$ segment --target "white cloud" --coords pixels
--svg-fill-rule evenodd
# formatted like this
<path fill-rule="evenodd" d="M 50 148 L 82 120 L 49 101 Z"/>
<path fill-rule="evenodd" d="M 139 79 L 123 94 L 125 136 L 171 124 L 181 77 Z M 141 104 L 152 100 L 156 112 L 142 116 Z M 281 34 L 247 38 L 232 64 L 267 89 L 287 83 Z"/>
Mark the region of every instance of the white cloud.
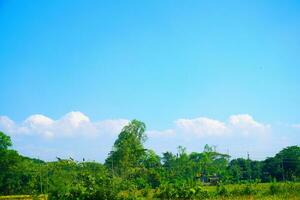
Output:
<path fill-rule="evenodd" d="M 35 114 L 37 115 L 32 115 L 27 118 L 18 128 L 19 131 L 16 131 L 17 133 L 22 134 L 39 134 L 44 136 L 45 137 L 50 138 L 54 136 L 54 133 L 49 130 L 52 129 L 54 122 L 55 121 L 45 116 L 40 114 Z"/>
<path fill-rule="evenodd" d="M 119 133 L 126 124 L 128 124 L 129 120 L 125 119 L 103 120 L 94 122 L 89 119 L 89 117 L 80 112 L 70 112 L 59 119 L 55 120 L 40 114 L 31 115 L 21 123 L 17 123 L 5 116 L 0 116 L 0 129 L 10 134 L 37 135 L 47 138 L 54 138 L 58 137 L 62 138 L 67 137 L 90 136 L 90 137 L 107 134 L 115 135 Z M 153 130 L 147 131 L 147 135 L 150 137 L 171 137 L 177 135 L 183 134 L 187 137 L 193 136 L 202 137 L 220 137 L 230 135 L 240 135 L 244 136 L 259 135 L 263 135 L 270 130 L 270 125 L 269 125 L 255 121 L 252 116 L 245 114 L 240 114 L 236 115 L 233 115 L 229 117 L 228 121 L 223 122 L 218 120 L 204 117 L 189 119 L 179 119 L 175 121 L 175 127 L 161 131 Z M 298 128 L 298 125 L 293 126 Z"/>
<path fill-rule="evenodd" d="M 25 124 L 30 127 L 34 127 L 32 128 L 38 127 L 49 126 L 55 122 L 51 119 L 43 115 L 37 114 L 36 115 L 32 115 L 25 120 L 24 123 Z"/>
<path fill-rule="evenodd" d="M 240 114 L 238 115 L 234 115 L 230 116 L 229 121 L 228 128 L 229 126 L 232 131 L 238 132 L 245 135 L 252 135 L 263 134 L 267 133 L 270 129 L 271 128 L 270 125 L 266 124 L 260 123 L 254 120 L 253 117 L 248 114 Z"/>
<path fill-rule="evenodd" d="M 126 119 L 111 119 L 94 121 L 87 116 L 80 112 L 70 112 L 60 118 L 55 119 L 39 114 L 31 115 L 21 122 L 16 122 L 5 116 L 0 116 L 0 130 L 12 136 L 14 147 L 23 154 L 29 156 L 39 156 L 43 159 L 52 160 L 57 156 L 62 157 L 66 157 L 73 156 L 79 160 L 83 158 L 96 159 L 104 159 L 109 152 L 116 138 L 116 136 L 129 121 Z M 274 123 L 272 131 L 270 125 L 258 121 L 250 115 L 246 114 L 230 115 L 227 120 L 220 120 L 204 117 L 175 120 L 174 126 L 161 130 L 150 130 L 145 133 L 150 137 L 145 145 L 150 148 L 154 148 L 157 152 L 172 151 L 176 151 L 176 146 L 181 145 L 185 146 L 192 151 L 201 151 L 204 144 L 213 144 L 218 146 L 218 150 L 225 152 L 228 150 L 235 156 L 244 156 L 248 151 L 253 155 L 257 155 L 261 157 L 267 155 L 271 155 L 282 147 L 294 144 L 299 138 L 298 134 L 294 134 L 288 133 L 291 125 L 275 127 Z M 300 131 L 300 124 L 296 124 L 292 126 Z M 283 135 L 283 132 L 287 132 L 287 135 Z M 41 149 L 38 153 L 35 149 Z"/>
<path fill-rule="evenodd" d="M 22 122 L 18 124 L 12 120 L 5 116 L 0 116 L 0 130 L 2 130 L 9 134 L 18 135 L 37 135 L 41 136 L 45 138 L 66 137 L 87 136 L 97 136 L 103 134 L 118 134 L 121 130 L 129 121 L 125 119 L 107 120 L 92 122 L 87 116 L 82 113 L 77 111 L 78 112 L 70 112 L 65 115 L 61 118 L 57 120 L 54 120 L 46 116 L 39 114 L 32 115 L 30 116 Z"/>
<path fill-rule="evenodd" d="M 230 116 L 227 122 L 217 121 L 219 120 L 203 117 L 191 119 L 179 119 L 175 121 L 176 128 L 177 132 L 182 132 L 185 134 L 189 133 L 195 136 L 204 137 L 216 136 L 239 135 L 247 136 L 256 135 L 263 135 L 270 130 L 270 125 L 260 123 L 254 120 L 253 117 L 247 114 L 241 114 L 235 115 Z"/>
<path fill-rule="evenodd" d="M 62 124 L 67 125 L 74 128 L 78 128 L 79 127 L 83 124 L 91 123 L 90 122 L 90 121 L 89 117 L 88 117 L 82 113 L 77 111 L 78 112 L 74 112 L 74 111 L 66 114 L 60 121 Z"/>
<path fill-rule="evenodd" d="M 179 119 L 175 121 L 176 126 L 180 129 L 179 130 L 184 132 L 185 133 L 190 133 L 194 134 L 198 136 L 218 136 L 223 135 L 228 133 L 228 129 L 224 123 L 217 120 L 201 117 L 202 118 L 188 119 Z"/>
<path fill-rule="evenodd" d="M 117 119 L 113 120 L 106 120 L 100 121 L 96 123 L 95 124 L 98 130 L 101 130 L 103 132 L 108 132 L 113 134 L 117 134 L 121 132 L 122 128 L 129 123 L 129 120 L 125 119 Z"/>
<path fill-rule="evenodd" d="M 15 124 L 14 121 L 13 121 L 9 118 L 6 116 L 0 116 L 0 128 L 4 130 L 2 131 L 13 130 L 15 128 Z"/>
<path fill-rule="evenodd" d="M 170 137 L 175 136 L 176 132 L 172 129 L 168 129 L 166 130 L 161 131 L 155 130 L 151 130 L 146 132 L 147 136 L 150 137 Z"/>

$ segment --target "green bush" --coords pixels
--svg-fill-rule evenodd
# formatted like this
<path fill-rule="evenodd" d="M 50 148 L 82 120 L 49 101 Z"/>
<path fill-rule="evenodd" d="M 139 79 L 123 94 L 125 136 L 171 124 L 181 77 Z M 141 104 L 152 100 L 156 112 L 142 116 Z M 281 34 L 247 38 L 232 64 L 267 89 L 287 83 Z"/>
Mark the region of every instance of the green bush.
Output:
<path fill-rule="evenodd" d="M 180 183 L 169 183 L 161 185 L 157 191 L 156 197 L 163 199 L 204 199 L 209 197 L 209 193 L 200 185 L 196 183 L 193 183 L 184 182 Z"/>
<path fill-rule="evenodd" d="M 229 194 L 229 193 L 225 186 L 223 185 L 218 185 L 217 188 L 217 192 L 216 190 L 217 194 L 217 195 L 226 196 L 230 195 Z"/>

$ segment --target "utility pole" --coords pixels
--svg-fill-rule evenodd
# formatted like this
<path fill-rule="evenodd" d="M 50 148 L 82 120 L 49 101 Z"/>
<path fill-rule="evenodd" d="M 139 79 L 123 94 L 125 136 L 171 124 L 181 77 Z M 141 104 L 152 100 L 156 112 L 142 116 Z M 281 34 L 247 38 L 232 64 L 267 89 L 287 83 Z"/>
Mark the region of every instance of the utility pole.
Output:
<path fill-rule="evenodd" d="M 252 176 L 252 172 L 250 158 L 250 154 L 251 153 L 247 152 L 247 159 L 249 167 L 250 172 L 249 170 L 248 174 L 249 172 L 249 179 L 251 182 Z"/>
<path fill-rule="evenodd" d="M 230 160 L 229 150 L 228 148 L 226 152 L 228 157 L 227 158 L 227 159 L 228 165 Z"/>

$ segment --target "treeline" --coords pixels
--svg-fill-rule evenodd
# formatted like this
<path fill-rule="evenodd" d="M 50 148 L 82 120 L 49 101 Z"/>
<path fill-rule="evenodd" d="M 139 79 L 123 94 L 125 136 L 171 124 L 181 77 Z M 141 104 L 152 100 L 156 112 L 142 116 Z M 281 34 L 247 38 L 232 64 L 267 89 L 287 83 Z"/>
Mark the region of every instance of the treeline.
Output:
<path fill-rule="evenodd" d="M 135 197 L 151 195 L 157 198 L 167 198 L 171 190 L 181 194 L 180 199 L 189 198 L 193 195 L 200 195 L 202 199 L 208 196 L 201 186 L 205 185 L 223 185 L 235 183 L 251 183 L 283 181 L 300 181 L 300 147 L 296 146 L 287 147 L 274 156 L 261 161 L 257 161 L 241 158 L 231 160 L 229 155 L 216 152 L 211 146 L 205 145 L 203 152 L 197 152 L 187 153 L 186 149 L 180 146 L 177 153 L 166 152 L 159 156 L 152 150 L 144 148 L 143 144 L 147 138 L 145 134 L 146 125 L 138 120 L 133 120 L 126 126 L 122 130 L 114 144 L 112 150 L 103 164 L 95 162 L 78 162 L 72 159 L 62 159 L 52 162 L 47 162 L 22 156 L 10 148 L 12 144 L 10 137 L 0 131 L 0 195 L 30 194 L 35 195 L 43 193 L 48 194 L 51 199 L 135 199 Z"/>

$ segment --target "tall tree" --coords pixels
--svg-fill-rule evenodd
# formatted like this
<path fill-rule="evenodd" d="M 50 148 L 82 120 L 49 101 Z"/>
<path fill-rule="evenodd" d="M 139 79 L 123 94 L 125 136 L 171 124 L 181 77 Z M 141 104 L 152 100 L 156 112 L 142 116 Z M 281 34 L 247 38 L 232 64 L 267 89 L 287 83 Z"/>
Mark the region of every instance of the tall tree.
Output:
<path fill-rule="evenodd" d="M 146 127 L 144 123 L 137 120 L 132 120 L 128 125 L 123 128 L 117 139 L 114 144 L 113 148 L 105 162 L 105 165 L 113 170 L 113 172 L 121 176 L 125 176 L 125 177 L 137 167 L 140 166 L 143 159 L 146 155 L 146 151 L 143 146 L 143 144 L 147 138 L 145 134 Z"/>

